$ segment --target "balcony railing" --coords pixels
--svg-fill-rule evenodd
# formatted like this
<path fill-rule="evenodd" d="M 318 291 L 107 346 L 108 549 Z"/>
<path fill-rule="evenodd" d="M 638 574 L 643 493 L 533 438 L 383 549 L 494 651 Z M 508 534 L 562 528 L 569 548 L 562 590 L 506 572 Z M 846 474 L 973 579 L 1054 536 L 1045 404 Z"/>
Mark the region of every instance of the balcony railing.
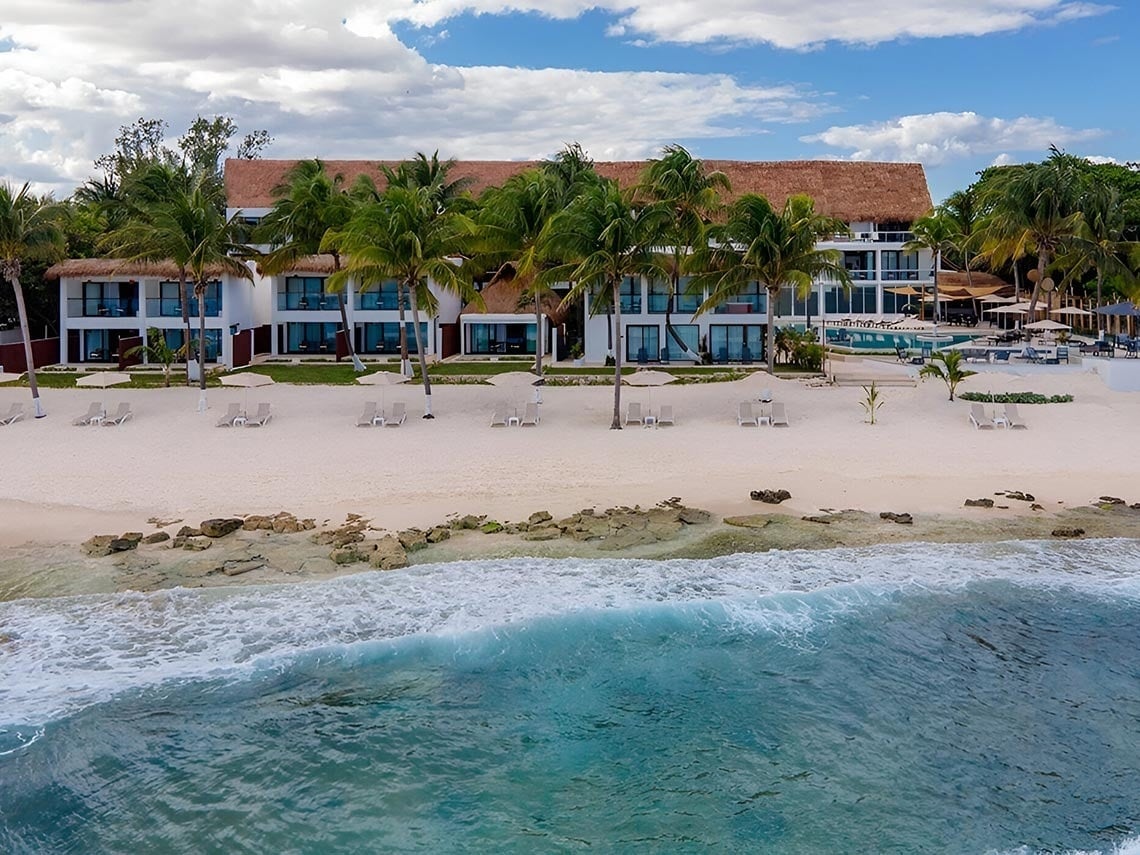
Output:
<path fill-rule="evenodd" d="M 910 231 L 883 231 L 875 233 L 874 242 L 904 243 L 911 242 L 914 238 L 914 233 Z"/>
<path fill-rule="evenodd" d="M 181 317 L 181 308 L 179 300 L 175 297 L 166 298 L 147 298 L 146 305 L 148 317 L 154 318 L 169 317 Z M 219 317 L 222 312 L 222 298 L 205 300 L 205 317 Z M 193 297 L 188 300 L 187 308 L 190 317 L 198 317 L 198 299 Z"/>
<path fill-rule="evenodd" d="M 138 316 L 138 300 L 103 300 L 83 298 L 68 298 L 68 317 L 76 318 L 81 317 L 121 317 L 132 318 Z"/>
<path fill-rule="evenodd" d="M 398 295 L 394 293 L 369 291 L 356 294 L 356 309 L 363 311 L 388 310 L 398 310 Z"/>
<path fill-rule="evenodd" d="M 882 281 L 917 281 L 919 278 L 919 272 L 916 270 L 883 270 L 882 277 Z"/>
<path fill-rule="evenodd" d="M 329 295 L 317 296 L 287 293 L 277 293 L 277 309 L 281 311 L 339 311 L 339 301 L 337 295 Z"/>
<path fill-rule="evenodd" d="M 868 281 L 876 279 L 876 271 L 872 269 L 848 269 L 847 271 L 849 278 L 855 281 Z"/>

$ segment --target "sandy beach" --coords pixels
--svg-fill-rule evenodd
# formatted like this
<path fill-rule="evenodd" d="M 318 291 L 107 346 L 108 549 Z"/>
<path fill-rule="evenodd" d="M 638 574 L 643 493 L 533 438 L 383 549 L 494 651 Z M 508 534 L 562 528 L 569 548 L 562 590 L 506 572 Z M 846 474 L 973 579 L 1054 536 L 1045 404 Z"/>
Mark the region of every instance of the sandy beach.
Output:
<path fill-rule="evenodd" d="M 877 425 L 865 424 L 862 388 L 756 375 L 737 382 L 623 389 L 623 401 L 673 405 L 677 423 L 672 428 L 609 430 L 613 389 L 603 386 L 546 388 L 538 428 L 490 428 L 489 417 L 496 405 L 521 410 L 530 391 L 510 392 L 487 385 L 435 385 L 434 420 L 423 420 L 420 387 L 389 389 L 385 402 L 406 401 L 410 417 L 400 429 L 355 427 L 365 401 L 379 397 L 376 389 L 277 385 L 257 390 L 210 389 L 208 412 L 197 413 L 198 390 L 43 390 L 48 419 L 21 421 L 0 433 L 0 545 L 82 540 L 97 531 L 144 530 L 149 518 L 187 519 L 286 510 L 324 522 L 360 512 L 387 529 L 436 523 L 449 514 L 485 513 L 498 520 L 522 519 L 538 508 L 561 514 L 592 506 L 651 504 L 671 495 L 721 516 L 756 512 L 750 489 L 787 489 L 792 495 L 780 511 L 811 514 L 825 507 L 936 513 L 960 512 L 964 499 L 1010 488 L 1032 492 L 1047 511 L 1082 505 L 1106 493 L 1132 500 L 1140 465 L 1134 452 L 1135 425 L 1140 421 L 1140 394 L 1112 392 L 1089 367 L 1020 368 L 985 372 L 962 383 L 960 391 L 1024 391 L 1075 395 L 1074 403 L 1020 407 L 1030 429 L 979 431 L 970 426 L 967 402 L 949 402 L 944 384 L 929 380 L 912 387 L 884 386 Z M 790 427 L 741 428 L 736 423 L 737 402 L 756 399 L 765 387 L 787 405 Z M 94 400 L 130 402 L 136 416 L 120 428 L 75 427 L 70 422 Z M 276 415 L 265 429 L 214 427 L 228 403 L 270 401 Z M 27 398 L 27 389 L 0 388 L 0 408 Z"/>

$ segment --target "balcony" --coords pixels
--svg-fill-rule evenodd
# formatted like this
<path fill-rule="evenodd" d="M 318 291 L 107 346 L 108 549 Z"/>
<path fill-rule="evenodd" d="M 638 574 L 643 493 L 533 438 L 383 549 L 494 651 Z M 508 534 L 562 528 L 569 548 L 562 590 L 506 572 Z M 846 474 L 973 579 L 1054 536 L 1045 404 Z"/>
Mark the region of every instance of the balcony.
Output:
<path fill-rule="evenodd" d="M 291 293 L 277 293 L 277 311 L 339 311 L 339 301 L 337 296 L 333 294 L 315 295 L 310 295 Z"/>
<path fill-rule="evenodd" d="M 394 311 L 398 309 L 398 296 L 395 292 L 381 291 L 368 291 L 356 294 L 355 309 L 362 311 Z"/>
<path fill-rule="evenodd" d="M 92 317 L 111 318 L 134 318 L 138 316 L 138 301 L 133 299 L 102 300 L 78 297 L 80 298 L 67 298 L 68 318 Z"/>
<path fill-rule="evenodd" d="M 918 281 L 919 277 L 919 271 L 910 269 L 901 269 L 897 270 L 883 270 L 882 277 L 882 281 Z"/>
<path fill-rule="evenodd" d="M 176 318 L 182 315 L 180 303 L 176 297 L 166 297 L 162 298 L 147 298 L 146 305 L 148 318 Z M 205 317 L 219 317 L 222 313 L 222 301 L 220 297 L 216 299 L 210 298 L 205 299 Z M 198 317 L 198 299 L 191 297 L 188 302 L 189 317 Z"/>
<path fill-rule="evenodd" d="M 874 233 L 874 241 L 880 243 L 884 242 L 891 243 L 908 243 L 914 239 L 914 233 L 910 231 L 883 231 Z"/>

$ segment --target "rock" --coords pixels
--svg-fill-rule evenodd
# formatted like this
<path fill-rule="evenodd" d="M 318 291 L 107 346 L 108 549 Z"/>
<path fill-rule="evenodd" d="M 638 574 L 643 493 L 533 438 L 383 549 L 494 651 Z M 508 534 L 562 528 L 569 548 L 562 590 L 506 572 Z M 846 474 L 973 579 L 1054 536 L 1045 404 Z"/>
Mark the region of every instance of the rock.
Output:
<path fill-rule="evenodd" d="M 1058 528 L 1051 531 L 1052 536 L 1060 538 L 1075 538 L 1080 537 L 1085 534 L 1085 530 L 1082 528 Z"/>
<path fill-rule="evenodd" d="M 90 538 L 80 546 L 86 554 L 93 557 L 102 557 L 111 554 L 110 544 L 117 538 L 113 535 L 95 535 Z"/>
<path fill-rule="evenodd" d="M 248 531 L 259 530 L 273 530 L 273 522 L 272 518 L 262 515 L 250 515 L 244 518 L 243 529 Z"/>
<path fill-rule="evenodd" d="M 485 534 L 492 534 L 501 532 L 504 530 L 504 526 L 500 523 L 495 521 L 489 521 L 482 524 L 479 528 L 480 531 Z"/>
<path fill-rule="evenodd" d="M 831 524 L 831 520 L 829 518 L 822 516 L 804 516 L 800 518 L 804 521 L 823 524 L 827 525 Z"/>
<path fill-rule="evenodd" d="M 462 517 L 457 518 L 451 521 L 450 525 L 452 529 L 461 530 L 474 530 L 478 529 L 486 518 L 485 515 L 476 516 L 469 514 Z"/>
<path fill-rule="evenodd" d="M 315 519 L 311 518 L 305 518 L 300 521 L 300 527 L 304 530 L 311 530 L 316 527 L 316 523 Z"/>
<path fill-rule="evenodd" d="M 680 510 L 678 516 L 678 520 L 684 524 L 689 525 L 704 524 L 709 522 L 711 518 L 711 514 L 705 510 L 694 508 L 686 508 Z"/>
<path fill-rule="evenodd" d="M 964 505 L 966 507 L 972 507 L 993 508 L 995 503 L 993 499 L 987 498 L 980 498 L 976 499 L 969 499 L 965 500 Z"/>
<path fill-rule="evenodd" d="M 121 539 L 126 540 L 134 541 L 136 544 L 142 541 L 144 537 L 143 533 L 139 532 L 125 532 L 120 537 Z"/>
<path fill-rule="evenodd" d="M 658 541 L 672 540 L 681 530 L 685 526 L 679 521 L 657 521 L 650 519 L 645 529 L 653 534 Z"/>
<path fill-rule="evenodd" d="M 557 539 L 562 536 L 562 531 L 556 526 L 533 526 L 520 536 L 523 541 L 548 541 Z"/>
<path fill-rule="evenodd" d="M 144 537 L 142 541 L 145 544 L 153 544 L 165 542 L 171 539 L 169 533 L 162 531 L 158 531 Z"/>
<path fill-rule="evenodd" d="M 1129 507 L 1134 510 L 1140 510 L 1140 502 L 1138 502 L 1130 505 Z"/>
<path fill-rule="evenodd" d="M 528 525 L 533 526 L 548 522 L 552 520 L 552 515 L 546 511 L 537 511 L 539 512 L 532 513 L 528 519 Z"/>
<path fill-rule="evenodd" d="M 137 540 L 122 538 L 114 538 L 108 545 L 108 549 L 110 553 L 117 553 L 124 552 L 136 549 L 141 539 Z"/>
<path fill-rule="evenodd" d="M 285 533 L 290 534 L 299 532 L 304 530 L 304 525 L 291 514 L 284 512 L 280 512 L 272 518 L 271 525 L 272 532 L 280 534 Z"/>
<path fill-rule="evenodd" d="M 1102 504 L 1111 505 L 1121 505 L 1126 504 L 1125 500 L 1117 497 L 1109 496 L 1100 496 L 1098 501 Z"/>
<path fill-rule="evenodd" d="M 199 528 L 202 534 L 207 537 L 214 538 L 218 538 L 226 536 L 242 528 L 244 524 L 244 520 L 236 517 L 230 518 L 214 518 L 205 520 L 200 523 Z"/>
<path fill-rule="evenodd" d="M 617 551 L 641 545 L 656 543 L 658 539 L 652 532 L 647 529 L 640 530 L 631 528 L 625 528 L 605 538 L 597 547 L 600 551 Z"/>
<path fill-rule="evenodd" d="M 330 558 L 336 565 L 344 565 L 368 561 L 370 550 L 364 550 L 357 544 L 351 544 L 334 549 L 330 554 Z"/>
<path fill-rule="evenodd" d="M 1037 503 L 1032 503 L 1030 509 L 1034 511 L 1043 511 L 1044 507 Z"/>
<path fill-rule="evenodd" d="M 776 490 L 754 490 L 750 492 L 750 499 L 770 504 L 778 504 L 786 500 L 791 498 L 791 494 L 786 490 L 782 489 Z"/>
<path fill-rule="evenodd" d="M 438 526 L 431 529 L 427 534 L 426 538 L 428 543 L 438 543 L 451 538 L 451 529 L 443 526 Z"/>
<path fill-rule="evenodd" d="M 401 545 L 406 552 L 413 552 L 427 547 L 428 543 L 426 533 L 417 529 L 412 528 L 398 533 L 397 537 Z"/>
<path fill-rule="evenodd" d="M 176 537 L 188 538 L 189 537 L 198 537 L 202 536 L 202 530 L 183 525 L 176 534 Z"/>
<path fill-rule="evenodd" d="M 879 513 L 880 519 L 892 521 L 898 524 L 909 525 L 913 523 L 912 516 L 908 513 L 883 512 Z"/>
<path fill-rule="evenodd" d="M 382 570 L 390 570 L 402 568 L 408 566 L 407 553 L 396 536 L 388 535 L 375 543 L 375 548 L 369 560 L 372 567 Z"/>
<path fill-rule="evenodd" d="M 256 559 L 238 562 L 230 561 L 225 562 L 222 567 L 223 574 L 229 577 L 237 576 L 265 567 L 266 563 L 264 560 Z"/>
<path fill-rule="evenodd" d="M 1031 494 L 1019 491 L 1006 491 L 1005 494 L 1006 498 L 1014 500 L 1029 502 L 1034 502 L 1035 498 L 1033 494 Z"/>
<path fill-rule="evenodd" d="M 208 538 L 201 536 L 183 536 L 175 539 L 175 543 L 181 546 L 182 549 L 189 551 L 202 551 L 208 549 L 212 546 L 212 541 Z"/>

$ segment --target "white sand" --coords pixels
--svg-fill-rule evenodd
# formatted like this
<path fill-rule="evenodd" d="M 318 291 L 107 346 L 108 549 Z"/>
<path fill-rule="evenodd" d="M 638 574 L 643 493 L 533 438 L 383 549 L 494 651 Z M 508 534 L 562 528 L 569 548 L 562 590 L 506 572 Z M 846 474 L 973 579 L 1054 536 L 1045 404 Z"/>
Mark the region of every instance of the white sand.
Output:
<path fill-rule="evenodd" d="M 420 387 L 387 389 L 386 402 L 407 401 L 410 417 L 400 429 L 354 427 L 365 401 L 381 397 L 375 388 L 273 386 L 255 390 L 210 389 L 208 413 L 196 413 L 198 391 L 184 388 L 151 391 L 43 390 L 48 417 L 0 428 L 0 544 L 82 539 L 97 531 L 145 530 L 148 516 L 197 521 L 208 516 L 286 510 L 323 521 L 358 511 L 389 528 L 431 524 L 451 513 L 486 513 L 497 519 L 520 519 L 541 508 L 560 515 L 586 507 L 653 503 L 670 495 L 723 515 L 771 509 L 748 500 L 751 488 L 786 488 L 794 497 L 782 509 L 805 514 L 824 508 L 934 512 L 957 512 L 964 499 L 1011 488 L 1033 492 L 1048 509 L 1083 504 L 1104 493 L 1138 501 L 1140 394 L 1112 392 L 1082 367 L 1026 367 L 1015 373 L 989 373 L 966 381 L 959 390 L 1074 393 L 1074 404 L 1020 407 L 1029 431 L 976 431 L 969 425 L 967 402 L 949 402 L 943 383 L 928 381 L 915 388 L 884 387 L 878 425 L 865 424 L 859 387 L 819 387 L 757 375 L 739 382 L 623 390 L 623 402 L 672 403 L 678 424 L 671 428 L 610 430 L 611 387 L 546 388 L 539 428 L 490 428 L 489 415 L 496 404 L 511 402 L 521 409 L 530 391 L 512 393 L 490 386 L 435 385 L 433 421 L 423 421 Z M 736 405 L 768 387 L 788 406 L 790 428 L 739 428 Z M 73 427 L 70 421 L 94 400 L 131 402 L 136 418 L 119 428 Z M 271 401 L 276 416 L 265 429 L 214 427 L 229 401 L 249 401 Z M 12 401 L 28 401 L 27 389 L 0 388 L 0 411 Z"/>

